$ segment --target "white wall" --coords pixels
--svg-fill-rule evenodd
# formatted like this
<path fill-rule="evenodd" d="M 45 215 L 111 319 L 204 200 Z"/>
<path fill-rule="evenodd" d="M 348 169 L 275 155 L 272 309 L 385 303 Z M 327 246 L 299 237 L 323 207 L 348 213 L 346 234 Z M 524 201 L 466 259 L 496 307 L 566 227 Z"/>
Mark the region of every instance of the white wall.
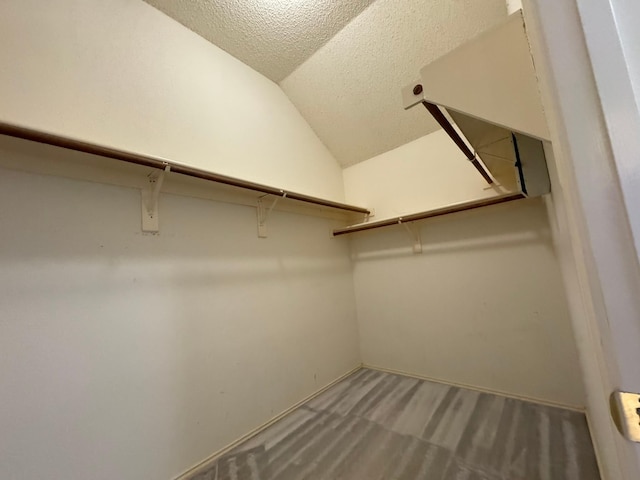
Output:
<path fill-rule="evenodd" d="M 0 478 L 160 479 L 178 474 L 359 364 L 355 303 L 347 242 L 329 236 L 334 221 L 274 211 L 269 220 L 269 239 L 257 240 L 255 209 L 165 194 L 160 198 L 161 232 L 157 236 L 140 233 L 140 192 L 134 189 L 2 169 L 0 176 L 0 390 L 4 396 L 0 417 Z M 340 167 L 277 85 L 139 0 L 57 0 L 50 2 L 11 0 L 0 3 L 0 64 L 0 120 L 157 156 L 230 175 L 342 201 L 343 185 Z M 43 159 L 58 162 L 61 152 L 8 138 L 0 141 L 0 164 L 23 164 L 25 170 L 37 170 Z"/>
<path fill-rule="evenodd" d="M 410 238 L 404 229 L 393 227 L 351 236 L 361 348 L 364 363 L 490 390 L 573 406 L 584 406 L 583 390 L 570 317 L 544 205 L 541 200 L 531 200 L 414 223 L 422 235 L 423 254 L 412 254 Z M 441 130 L 344 170 L 346 199 L 350 202 L 367 205 L 375 210 L 377 220 L 502 194 L 500 187 L 490 187 L 470 164 L 442 129 Z"/>
<path fill-rule="evenodd" d="M 421 230 L 423 254 L 412 254 L 408 234 L 398 226 L 352 236 L 352 246 L 360 338 L 364 363 L 457 383 L 566 405 L 583 406 L 584 402 L 580 371 L 561 277 L 551 238 L 544 205 L 540 198 L 505 204 L 414 223 Z"/>
<path fill-rule="evenodd" d="M 0 120 L 19 124 L 133 151 L 162 157 L 209 170 L 313 195 L 342 200 L 343 188 L 338 164 L 278 86 L 231 56 L 140 0 L 55 0 L 44 2 L 37 0 L 5 0 L 0 3 L 0 64 L 7 67 L 0 69 Z"/>
<path fill-rule="evenodd" d="M 183 471 L 359 364 L 352 272 L 346 241 L 329 236 L 334 221 L 279 212 L 271 214 L 268 239 L 257 239 L 255 209 L 166 194 L 161 195 L 162 229 L 158 236 L 140 233 L 140 193 L 132 189 L 1 169 L 0 176 L 0 391 L 3 397 L 0 418 L 0 479 L 66 478 L 71 479 L 166 479 Z M 14 154 L 3 145 L 0 156 Z"/>
<path fill-rule="evenodd" d="M 423 211 L 452 204 L 490 197 L 502 193 L 501 188 L 488 184 L 460 151 L 442 129 L 414 141 L 343 170 L 345 186 L 345 196 L 347 202 L 375 209 L 375 220 Z"/>
<path fill-rule="evenodd" d="M 0 391 L 7 392 L 0 414 L 0 478 L 165 478 L 184 470 L 358 364 L 359 358 L 352 268 L 344 240 L 329 237 L 332 221 L 277 212 L 270 219 L 268 240 L 256 239 L 255 209 L 169 195 L 161 196 L 161 234 L 155 237 L 140 234 L 140 193 L 133 189 L 3 170 L 0 176 L 0 353 L 3 362 Z M 343 197 L 340 170 L 332 157 L 276 85 L 140 1 L 12 0 L 0 4 L 0 62 L 12 68 L 0 69 L 0 119 L 167 158 L 219 172 L 339 200 Z M 570 403 L 579 388 L 561 300 L 541 207 L 523 207 L 533 219 L 526 226 L 510 205 L 424 223 L 425 255 L 405 255 L 405 233 L 390 229 L 354 239 L 355 275 L 363 347 L 367 363 L 385 362 L 384 366 L 504 391 Z M 406 147 L 408 163 L 397 175 L 415 179 L 403 200 L 384 211 L 385 196 L 370 196 L 394 170 L 392 156 L 371 162 L 358 174 L 369 186 L 359 192 L 350 179 L 350 190 L 378 209 L 378 217 L 432 207 L 435 188 L 450 181 L 446 171 L 428 172 L 429 187 L 415 172 L 426 143 L 445 145 L 437 135 Z M 477 301 L 461 303 L 452 289 L 426 303 L 418 279 L 435 288 L 467 281 L 477 285 L 488 279 L 503 282 L 500 296 L 486 290 L 486 310 Z M 427 334 L 454 350 L 459 344 L 450 340 L 484 335 L 483 323 L 469 321 L 472 310 L 495 334 L 448 363 L 443 355 L 431 362 L 415 339 Z M 485 195 L 483 179 L 461 158 L 459 165 L 474 185 L 474 194 Z M 1 156 L 17 155 L 14 142 L 2 142 Z M 535 358 L 536 364 L 517 379 L 523 361 Z M 513 302 L 525 313 L 513 322 Z M 514 363 L 491 373 L 498 361 Z M 542 365 L 555 373 L 541 380 Z M 518 286 L 533 288 L 531 296 L 524 296 Z M 531 273 L 521 279 L 517 266 Z M 392 335 L 376 347 L 382 333 Z M 451 317 L 439 315 L 449 305 Z M 434 232 L 427 225 L 443 226 Z"/>

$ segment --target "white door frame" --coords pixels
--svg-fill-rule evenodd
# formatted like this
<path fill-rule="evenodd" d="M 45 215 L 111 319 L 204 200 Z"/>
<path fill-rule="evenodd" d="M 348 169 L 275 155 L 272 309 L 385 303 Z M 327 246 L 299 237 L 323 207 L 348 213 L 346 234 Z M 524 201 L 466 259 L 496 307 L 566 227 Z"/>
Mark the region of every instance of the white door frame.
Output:
<path fill-rule="evenodd" d="M 601 103 L 622 193 L 637 253 L 640 252 L 640 56 L 640 31 L 637 24 L 640 20 L 640 2 L 636 0 L 579 0 L 577 4 L 585 34 L 585 38 Z"/>
<path fill-rule="evenodd" d="M 634 22 L 627 16 L 638 13 L 637 0 L 523 0 L 524 12 L 545 111 L 551 132 L 553 147 L 549 151 L 553 196 L 549 203 L 558 253 L 564 276 L 586 387 L 588 416 L 604 479 L 637 480 L 640 476 L 640 445 L 626 441 L 615 429 L 609 414 L 608 397 L 615 389 L 640 392 L 640 180 L 640 57 L 637 65 L 628 59 L 640 35 L 627 26 Z"/>

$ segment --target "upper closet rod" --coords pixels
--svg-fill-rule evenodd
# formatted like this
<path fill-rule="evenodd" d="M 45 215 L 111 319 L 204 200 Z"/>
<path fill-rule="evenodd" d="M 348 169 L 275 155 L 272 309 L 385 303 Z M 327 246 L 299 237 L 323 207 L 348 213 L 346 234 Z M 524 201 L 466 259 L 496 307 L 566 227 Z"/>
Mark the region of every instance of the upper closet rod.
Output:
<path fill-rule="evenodd" d="M 411 222 L 458 212 L 465 211 L 526 198 L 523 194 L 517 193 L 468 202 L 444 207 L 424 212 L 402 216 L 380 221 L 349 226 L 334 230 L 332 235 L 337 236 L 374 229 L 395 225 L 403 224 Z"/>
<path fill-rule="evenodd" d="M 105 157 L 117 160 L 164 170 L 168 164 L 172 173 L 176 173 L 259 192 L 300 201 L 311 204 L 347 211 L 360 213 L 368 215 L 370 213 L 367 209 L 289 191 L 203 170 L 174 163 L 155 157 L 130 152 L 40 131 L 7 123 L 0 122 L 0 134 L 32 141 L 81 152 Z"/>
<path fill-rule="evenodd" d="M 478 160 L 475 154 L 469 149 L 467 145 L 441 111 L 437 105 L 425 101 L 421 102 L 439 124 L 445 131 L 472 164 L 489 184 L 493 184 L 494 182 L 480 162 Z M 414 89 L 414 93 L 418 89 L 422 91 L 421 85 L 417 85 Z"/>

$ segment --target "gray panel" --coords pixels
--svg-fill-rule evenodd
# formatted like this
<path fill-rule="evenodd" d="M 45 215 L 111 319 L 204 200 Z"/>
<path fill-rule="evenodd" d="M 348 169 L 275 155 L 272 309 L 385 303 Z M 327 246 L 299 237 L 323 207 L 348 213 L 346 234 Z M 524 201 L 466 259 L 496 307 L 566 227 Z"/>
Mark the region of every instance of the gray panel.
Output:
<path fill-rule="evenodd" d="M 519 160 L 521 191 L 528 197 L 537 197 L 549 193 L 551 188 L 542 141 L 518 133 L 514 133 L 517 155 Z"/>

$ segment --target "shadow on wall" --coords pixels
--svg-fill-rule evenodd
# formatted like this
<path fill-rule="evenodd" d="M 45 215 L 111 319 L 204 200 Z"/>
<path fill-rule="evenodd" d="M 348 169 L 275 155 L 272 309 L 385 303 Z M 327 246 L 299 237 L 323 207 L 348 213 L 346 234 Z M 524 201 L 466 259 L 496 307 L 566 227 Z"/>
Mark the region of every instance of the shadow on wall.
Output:
<path fill-rule="evenodd" d="M 490 206 L 471 211 L 460 212 L 444 216 L 413 222 L 410 228 L 419 231 L 423 250 L 421 255 L 454 253 L 502 249 L 530 244 L 542 244 L 555 255 L 551 233 L 542 198 L 519 200 L 513 203 Z M 377 230 L 352 234 L 352 261 L 363 261 L 416 255 L 411 248 L 413 240 L 402 225 L 398 225 Z"/>

